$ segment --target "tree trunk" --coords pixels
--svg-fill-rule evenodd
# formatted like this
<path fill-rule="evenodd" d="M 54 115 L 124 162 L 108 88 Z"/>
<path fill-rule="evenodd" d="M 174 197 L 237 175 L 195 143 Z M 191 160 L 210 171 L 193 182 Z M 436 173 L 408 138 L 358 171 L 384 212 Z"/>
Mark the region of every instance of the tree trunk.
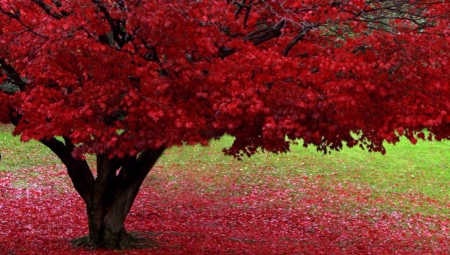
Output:
<path fill-rule="evenodd" d="M 42 140 L 41 142 L 51 149 L 62 161 L 66 166 L 70 177 L 75 188 L 85 202 L 88 216 L 89 235 L 74 240 L 73 245 L 79 247 L 115 249 L 125 249 L 138 248 L 146 245 L 147 241 L 130 236 L 127 232 L 124 225 L 125 220 L 137 195 L 141 185 L 147 175 L 164 151 L 164 148 L 144 151 L 138 155 L 133 157 L 117 158 L 110 158 L 104 155 L 97 155 L 97 177 L 94 177 L 86 161 L 74 158 L 71 153 L 74 147 L 70 140 L 65 137 L 65 144 L 53 138 L 49 140 Z"/>

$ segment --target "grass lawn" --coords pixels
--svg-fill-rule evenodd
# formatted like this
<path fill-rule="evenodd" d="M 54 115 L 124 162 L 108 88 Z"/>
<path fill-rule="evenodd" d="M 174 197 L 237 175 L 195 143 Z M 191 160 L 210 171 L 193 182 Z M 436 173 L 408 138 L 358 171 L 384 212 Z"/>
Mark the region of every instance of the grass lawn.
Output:
<path fill-rule="evenodd" d="M 419 141 L 415 146 L 406 140 L 394 145 L 386 145 L 387 154 L 369 153 L 358 148 L 345 148 L 341 151 L 325 155 L 316 151 L 314 147 L 305 148 L 301 146 L 293 146 L 290 153 L 282 154 L 259 153 L 249 158 L 244 158 L 241 162 L 223 154 L 220 149 L 229 146 L 232 142 L 232 138 L 225 137 L 218 141 L 213 141 L 209 147 L 195 146 L 175 147 L 165 152 L 159 163 L 158 168 L 164 168 L 157 173 L 167 175 L 171 178 L 185 178 L 189 175 L 194 182 L 202 183 L 202 178 L 206 175 L 210 176 L 212 171 L 217 182 L 222 182 L 224 178 L 238 175 L 239 180 L 232 180 L 250 183 L 259 183 L 269 176 L 276 178 L 281 182 L 296 176 L 309 177 L 320 176 L 332 183 L 338 183 L 343 186 L 350 184 L 371 190 L 374 197 L 393 196 L 399 197 L 412 196 L 426 196 L 445 206 L 450 202 L 450 141 L 440 142 Z M 19 138 L 10 135 L 11 127 L 2 126 L 0 130 L 0 152 L 3 156 L 0 166 L 0 171 L 13 171 L 38 166 L 59 164 L 60 162 L 52 152 L 40 143 L 34 141 L 26 143 L 20 142 Z M 426 204 L 420 206 L 411 204 L 409 199 L 402 202 L 406 210 L 413 209 L 426 213 L 449 213 L 446 208 L 430 207 Z"/>
<path fill-rule="evenodd" d="M 28 143 L 24 143 L 20 141 L 19 137 L 14 137 L 11 135 L 12 127 L 8 126 L 0 125 L 0 152 L 2 156 L 0 167 L 0 171 L 13 171 L 31 167 L 41 165 L 55 164 L 60 162 L 52 152 L 43 145 L 37 142 L 33 141 Z"/>
<path fill-rule="evenodd" d="M 128 228 L 143 232 L 151 230 L 161 246 L 150 252 L 156 254 L 257 254 L 263 249 L 269 254 L 294 254 L 330 254 L 389 254 L 450 254 L 450 237 L 446 228 L 449 222 L 450 161 L 449 142 L 439 142 L 419 141 L 415 146 L 404 140 L 395 146 L 387 145 L 387 155 L 369 153 L 356 148 L 324 155 L 316 152 L 314 148 L 293 147 L 291 153 L 278 155 L 261 153 L 239 161 L 222 154 L 221 150 L 232 142 L 232 138 L 226 137 L 218 141 L 213 141 L 209 147 L 195 146 L 175 147 L 168 150 L 146 180 L 128 220 Z M 75 237 L 86 233 L 83 204 L 74 193 L 63 167 L 48 149 L 35 142 L 23 143 L 9 134 L 10 128 L 3 127 L 0 131 L 0 151 L 3 157 L 0 166 L 0 217 L 23 221 L 18 228 L 13 221 L 0 221 L 5 229 L 20 230 L 26 224 L 45 230 L 35 233 L 30 231 L 24 239 L 36 239 L 28 244 L 5 245 L 11 254 L 29 254 L 25 250 L 62 236 Z M 59 222 L 71 221 L 73 226 L 56 233 L 55 229 L 62 228 L 58 224 L 48 227 L 48 220 L 56 217 Z M 47 247 L 52 252 L 57 252 L 59 248 L 69 251 L 66 240 L 61 241 Z M 0 254 L 2 250 L 2 240 L 8 240 L 8 236 L 0 230 Z M 49 219 L 42 220 L 37 215 L 46 210 Z M 59 207 L 74 208 L 62 214 Z M 71 254 L 79 254 L 79 250 L 70 250 Z M 16 206 L 25 202 L 28 207 Z M 29 217 L 35 220 L 26 223 Z M 94 254 L 111 254 L 99 252 Z"/>
<path fill-rule="evenodd" d="M 242 161 L 238 161 L 221 153 L 221 149 L 232 144 L 232 138 L 226 137 L 218 141 L 212 142 L 209 148 L 200 146 L 173 148 L 167 152 L 160 162 L 164 167 L 164 173 L 173 168 L 173 174 L 185 171 L 195 178 L 215 172 L 215 177 L 218 183 L 231 176 L 238 176 L 242 182 L 256 184 L 263 181 L 269 176 L 278 179 L 281 185 L 293 177 L 306 177 L 313 178 L 319 176 L 323 178 L 323 188 L 330 188 L 337 184 L 344 187 L 349 185 L 371 190 L 371 195 L 373 199 L 385 197 L 394 197 L 398 199 L 397 203 L 383 205 L 394 209 L 412 213 L 419 212 L 427 214 L 449 214 L 450 194 L 450 141 L 441 142 L 419 141 L 415 146 L 405 139 L 395 145 L 386 144 L 387 152 L 385 156 L 378 153 L 369 153 L 358 148 L 345 148 L 341 151 L 325 155 L 316 151 L 314 147 L 305 148 L 301 146 L 293 146 L 290 153 L 282 154 L 259 153 Z M 433 200 L 433 204 L 417 201 L 411 197 L 424 197 Z"/>

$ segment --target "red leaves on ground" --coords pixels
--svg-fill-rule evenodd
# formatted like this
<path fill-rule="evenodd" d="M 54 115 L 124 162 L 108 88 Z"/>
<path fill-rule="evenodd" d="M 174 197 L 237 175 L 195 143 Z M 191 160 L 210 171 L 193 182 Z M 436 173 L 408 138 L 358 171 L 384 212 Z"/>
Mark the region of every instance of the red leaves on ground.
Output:
<path fill-rule="evenodd" d="M 155 240 L 156 246 L 147 249 L 124 251 L 124 254 L 448 254 L 450 250 L 448 229 L 449 219 L 443 216 L 426 216 L 379 209 L 380 205 L 388 203 L 392 198 L 372 199 L 371 191 L 351 186 L 334 185 L 333 189 L 325 188 L 322 177 L 289 179 L 284 185 L 271 176 L 262 184 L 245 184 L 229 180 L 213 185 L 196 183 L 184 178 L 166 178 L 161 169 L 157 169 L 152 178 L 146 182 L 127 220 L 128 229 Z M 27 184 L 23 183 L 24 178 L 7 172 L 0 172 L 0 253 L 11 254 L 116 254 L 116 251 L 73 249 L 67 240 L 87 234 L 84 206 L 81 200 L 72 192 L 62 167 L 49 166 L 18 172 L 32 177 Z M 209 184 L 210 177 L 205 176 L 204 181 Z M 41 175 L 31 175 L 38 170 Z"/>

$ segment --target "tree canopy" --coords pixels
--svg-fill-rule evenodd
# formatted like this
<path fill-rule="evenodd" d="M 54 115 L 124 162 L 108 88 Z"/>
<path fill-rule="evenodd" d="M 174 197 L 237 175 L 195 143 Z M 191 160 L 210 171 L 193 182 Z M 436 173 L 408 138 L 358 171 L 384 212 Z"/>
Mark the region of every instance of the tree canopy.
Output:
<path fill-rule="evenodd" d="M 252 153 L 259 147 L 273 152 L 284 151 L 289 147 L 284 138 L 303 139 L 304 144 L 313 144 L 324 150 L 341 148 L 344 142 L 350 146 L 362 144 L 372 150 L 383 150 L 381 141 L 395 142 L 403 133 L 414 142 L 414 134 L 426 128 L 438 139 L 449 137 L 449 52 L 449 4 L 444 1 L 403 0 L 399 1 L 120 1 L 113 2 L 93 1 L 3 1 L 1 6 L 0 37 L 1 46 L 0 59 L 4 79 L 10 86 L 2 86 L 2 122 L 17 121 L 16 134 L 21 134 L 24 141 L 62 136 L 70 139 L 78 153 L 106 153 L 117 156 L 136 154 L 145 149 L 187 143 L 207 143 L 209 139 L 229 134 L 237 138 L 229 153 Z"/>

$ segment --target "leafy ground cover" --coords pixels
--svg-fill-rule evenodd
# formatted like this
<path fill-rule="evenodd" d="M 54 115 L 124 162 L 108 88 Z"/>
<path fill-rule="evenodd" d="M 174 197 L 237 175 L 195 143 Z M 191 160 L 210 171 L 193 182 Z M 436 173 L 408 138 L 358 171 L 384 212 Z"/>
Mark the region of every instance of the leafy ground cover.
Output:
<path fill-rule="evenodd" d="M 404 142 L 389 150 L 385 156 L 349 150 L 322 156 L 311 149 L 295 148 L 293 153 L 285 155 L 260 154 L 240 162 L 221 155 L 220 150 L 229 141 L 225 140 L 214 143 L 210 147 L 192 147 L 174 148 L 167 152 L 158 166 L 147 179 L 127 221 L 127 228 L 154 240 L 154 245 L 144 250 L 120 251 L 93 251 L 70 248 L 69 240 L 87 233 L 84 204 L 72 189 L 63 167 L 50 157 L 38 164 L 39 157 L 48 152 L 35 144 L 31 144 L 29 165 L 22 169 L 10 167 L 10 155 L 15 152 L 17 146 L 5 146 L 5 141 L 10 142 L 14 139 L 2 132 L 0 144 L 4 160 L 0 169 L 0 254 L 7 254 L 190 254 L 450 254 L 448 186 L 448 154 L 444 149 L 449 143 L 419 143 L 416 147 Z"/>

